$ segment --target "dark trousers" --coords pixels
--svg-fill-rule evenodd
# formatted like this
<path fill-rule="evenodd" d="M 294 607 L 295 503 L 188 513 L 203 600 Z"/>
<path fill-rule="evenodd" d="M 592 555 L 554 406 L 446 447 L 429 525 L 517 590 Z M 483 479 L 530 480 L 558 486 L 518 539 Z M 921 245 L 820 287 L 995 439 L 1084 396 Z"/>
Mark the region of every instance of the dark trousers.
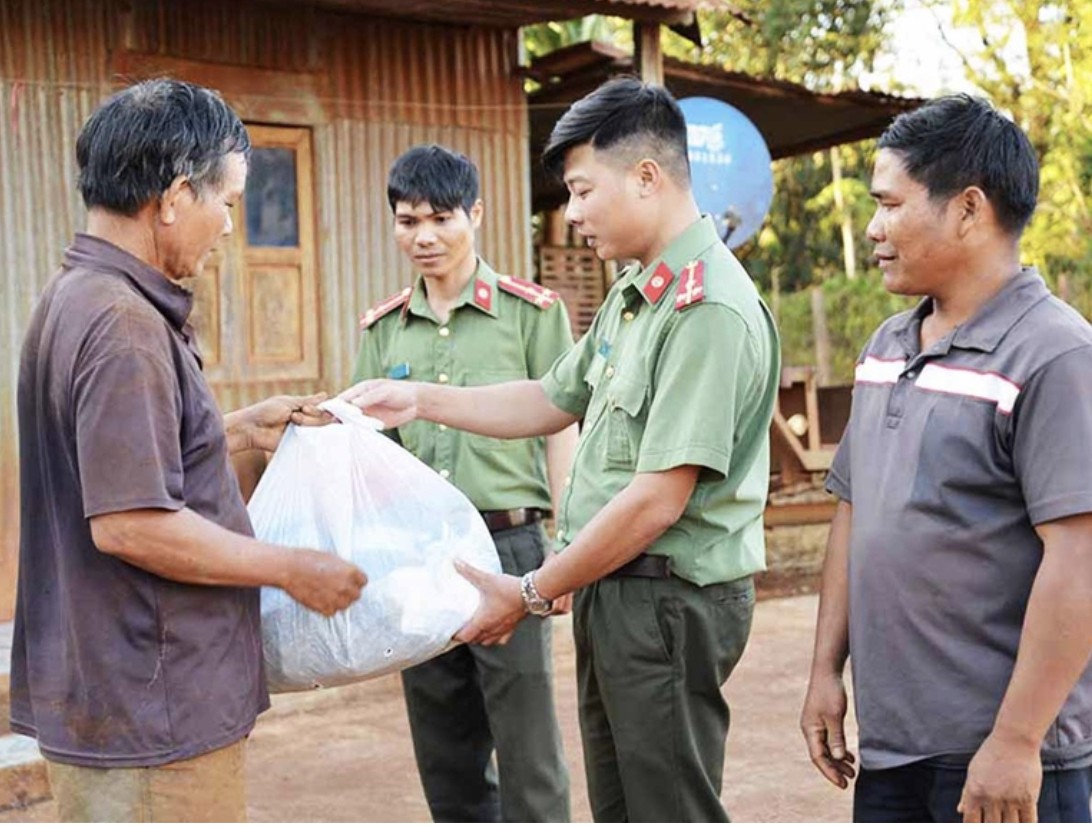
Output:
<path fill-rule="evenodd" d="M 636 822 L 728 821 L 720 796 L 729 711 L 720 689 L 741 656 L 750 630 L 755 598 L 752 578 L 701 588 L 677 578 L 616 577 L 603 579 L 579 591 L 573 604 L 580 717 L 590 803 L 595 821 Z"/>
<path fill-rule="evenodd" d="M 570 821 L 569 780 L 554 707 L 552 679 L 551 619 L 524 618 L 507 645 L 499 647 L 461 646 L 401 674 L 418 770 L 434 822 L 476 821 L 563 822 Z M 539 523 L 494 533 L 494 538 L 505 573 L 520 574 L 541 566 L 546 541 Z"/>
<path fill-rule="evenodd" d="M 892 769 L 873 771 L 862 769 L 855 784 L 853 812 L 853 822 L 962 822 L 962 816 L 956 811 L 967 775 L 966 769 L 936 767 L 923 761 Z M 1092 791 L 1092 767 L 1074 770 L 1045 771 L 1038 806 L 1039 822 L 1089 822 Z"/>

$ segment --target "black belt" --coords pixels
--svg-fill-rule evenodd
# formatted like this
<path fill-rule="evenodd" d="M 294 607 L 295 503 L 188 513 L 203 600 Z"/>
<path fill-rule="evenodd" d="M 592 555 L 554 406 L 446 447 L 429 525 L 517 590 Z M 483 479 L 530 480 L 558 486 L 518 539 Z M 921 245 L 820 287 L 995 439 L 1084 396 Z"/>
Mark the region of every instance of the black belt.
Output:
<path fill-rule="evenodd" d="M 548 515 L 548 511 L 538 508 L 519 508 L 510 510 L 496 511 L 482 511 L 481 515 L 488 529 L 492 532 L 497 532 L 530 524 L 541 520 Z"/>
<path fill-rule="evenodd" d="M 637 577 L 659 579 L 664 579 L 673 577 L 670 567 L 669 557 L 642 553 L 635 558 L 610 573 L 605 577 Z"/>

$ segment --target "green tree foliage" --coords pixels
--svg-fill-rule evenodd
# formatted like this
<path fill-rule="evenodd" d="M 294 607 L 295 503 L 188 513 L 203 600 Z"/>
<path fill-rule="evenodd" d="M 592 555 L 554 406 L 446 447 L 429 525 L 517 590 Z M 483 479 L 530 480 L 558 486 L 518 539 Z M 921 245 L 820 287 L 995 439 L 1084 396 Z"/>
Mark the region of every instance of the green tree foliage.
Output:
<path fill-rule="evenodd" d="M 680 56 L 759 76 L 802 83 L 817 91 L 835 91 L 856 86 L 856 78 L 870 67 L 882 44 L 883 31 L 897 0 L 734 0 L 734 11 L 709 12 L 701 16 L 705 45 L 700 51 L 693 49 L 686 55 L 685 41 L 673 38 L 669 50 Z"/>
<path fill-rule="evenodd" d="M 1092 0 L 923 0 L 941 13 L 951 12 L 954 23 L 977 31 L 980 46 L 961 55 L 968 80 L 1026 129 L 1041 158 L 1042 172 L 1039 209 L 1023 240 L 1023 259 L 1040 267 L 1053 287 L 1087 316 L 1092 317 L 1092 125 L 1087 114 L 1092 92 Z M 825 296 L 836 378 L 850 380 L 854 359 L 870 333 L 882 319 L 911 303 L 884 293 L 878 272 L 867 263 L 871 247 L 864 233 L 874 207 L 867 193 L 875 142 L 837 148 L 842 162 L 842 197 L 851 216 L 858 263 L 858 279 L 845 278 L 840 214 L 836 210 L 829 152 L 819 152 L 775 162 L 775 199 L 763 230 L 737 252 L 780 315 L 787 364 L 814 363 L 809 287 L 821 284 Z M 703 49 L 674 34 L 664 35 L 665 54 L 737 71 L 801 83 L 819 92 L 858 88 L 858 80 L 898 33 L 892 23 L 908 0 L 734 0 L 735 12 L 702 13 Z M 625 49 L 633 45 L 628 22 L 599 17 L 527 28 L 526 50 L 531 57 L 586 39 L 608 40 Z M 902 92 L 894 83 L 881 91 Z"/>
<path fill-rule="evenodd" d="M 590 15 L 583 18 L 565 21 L 554 21 L 528 26 L 523 29 L 523 45 L 527 55 L 531 59 L 537 58 L 561 48 L 578 43 L 589 41 L 600 41 L 609 43 L 623 49 L 632 49 L 633 43 L 631 23 L 623 19 L 601 15 Z"/>
<path fill-rule="evenodd" d="M 880 322 L 890 316 L 914 306 L 916 299 L 896 296 L 887 292 L 878 277 L 849 280 L 842 274 L 826 280 L 821 287 L 826 309 L 832 357 L 832 376 L 838 384 L 852 382 L 854 366 L 858 355 Z M 781 296 L 779 304 L 779 328 L 781 333 L 783 365 L 812 365 L 815 361 L 815 341 L 812 320 L 810 288 Z"/>
<path fill-rule="evenodd" d="M 793 292 L 845 274 L 840 215 L 834 204 L 834 192 L 829 151 L 778 160 L 774 165 L 775 192 L 769 215 L 760 234 L 736 251 L 760 286 L 767 291 L 773 291 L 776 280 L 781 292 Z M 842 194 L 851 217 L 860 278 L 868 278 L 867 255 L 871 248 L 864 232 L 873 209 L 868 186 L 874 141 L 838 148 L 843 164 Z"/>
<path fill-rule="evenodd" d="M 952 6 L 954 22 L 977 32 L 978 47 L 960 52 L 967 78 L 1000 108 L 1007 110 L 1027 132 L 1039 154 L 1041 165 L 1040 199 L 1037 212 L 1023 238 L 1022 253 L 1025 261 L 1038 265 L 1052 284 L 1087 317 L 1092 316 L 1092 130 L 1087 107 L 1092 101 L 1092 0 L 957 0 Z M 930 0 L 937 7 L 940 0 Z"/>

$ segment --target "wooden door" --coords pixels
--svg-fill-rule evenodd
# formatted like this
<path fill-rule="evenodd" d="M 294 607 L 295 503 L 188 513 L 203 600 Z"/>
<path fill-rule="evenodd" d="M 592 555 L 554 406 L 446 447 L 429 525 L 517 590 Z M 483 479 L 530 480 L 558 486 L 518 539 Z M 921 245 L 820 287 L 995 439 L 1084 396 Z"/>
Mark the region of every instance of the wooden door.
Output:
<path fill-rule="evenodd" d="M 318 292 L 315 263 L 311 134 L 308 129 L 248 125 L 252 149 L 245 196 L 233 215 L 236 231 L 210 259 L 196 284 L 193 320 L 205 362 L 205 373 L 214 386 L 319 379 L 321 366 L 317 318 Z"/>

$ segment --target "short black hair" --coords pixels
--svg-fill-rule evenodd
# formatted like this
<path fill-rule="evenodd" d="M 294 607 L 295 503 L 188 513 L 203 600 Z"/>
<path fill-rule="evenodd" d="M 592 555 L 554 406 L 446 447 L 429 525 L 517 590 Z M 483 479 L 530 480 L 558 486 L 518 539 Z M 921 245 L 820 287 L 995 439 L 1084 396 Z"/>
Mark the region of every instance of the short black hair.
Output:
<path fill-rule="evenodd" d="M 933 200 L 942 202 L 970 186 L 980 187 L 993 207 L 1003 229 L 1011 235 L 1019 235 L 1030 220 L 1037 201 L 1039 185 L 1039 165 L 1035 151 L 1023 130 L 1001 114 L 985 99 L 964 94 L 939 97 L 912 112 L 901 114 L 879 138 L 878 147 L 896 152 L 910 177 L 925 187 Z"/>
<path fill-rule="evenodd" d="M 670 92 L 661 86 L 645 83 L 634 77 L 619 77 L 606 82 L 571 106 L 554 126 L 542 156 L 543 163 L 549 173 L 561 179 L 563 173 L 565 155 L 572 148 L 590 143 L 596 150 L 620 150 L 654 158 L 680 183 L 688 184 L 690 180 L 686 121 L 678 104 Z"/>
<path fill-rule="evenodd" d="M 400 201 L 415 206 L 426 201 L 435 211 L 453 211 L 461 207 L 468 214 L 479 197 L 480 186 L 478 168 L 465 155 L 436 144 L 415 146 L 403 154 L 393 164 L 388 175 L 387 196 L 392 212 Z"/>
<path fill-rule="evenodd" d="M 173 79 L 156 79 L 135 84 L 110 97 L 88 118 L 77 139 L 78 186 L 86 208 L 102 208 L 131 217 L 166 190 L 177 176 L 186 176 L 199 195 L 222 184 L 226 157 L 237 152 L 249 156 L 250 140 L 244 124 L 215 91 Z"/>

